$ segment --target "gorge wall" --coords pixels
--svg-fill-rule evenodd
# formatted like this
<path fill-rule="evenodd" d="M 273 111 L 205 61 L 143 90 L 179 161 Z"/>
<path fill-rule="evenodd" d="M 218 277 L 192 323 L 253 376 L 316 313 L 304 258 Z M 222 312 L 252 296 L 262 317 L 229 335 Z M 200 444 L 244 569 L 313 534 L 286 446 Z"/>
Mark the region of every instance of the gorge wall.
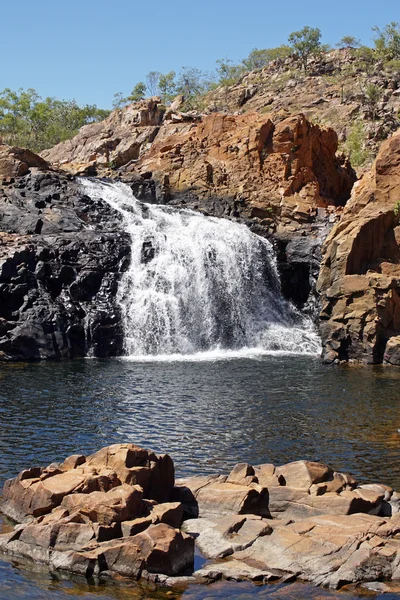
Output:
<path fill-rule="evenodd" d="M 318 288 L 323 303 L 320 323 L 326 361 L 358 359 L 370 362 L 396 362 L 399 328 L 397 274 L 399 236 L 394 209 L 398 197 L 399 163 L 399 134 L 386 141 L 373 169 L 356 185 L 349 201 L 356 176 L 345 156 L 337 154 L 338 138 L 334 130 L 311 124 L 303 114 L 288 116 L 281 113 L 205 114 L 179 112 L 180 99 L 165 109 L 158 98 L 151 99 L 114 111 L 105 121 L 84 127 L 76 137 L 42 153 L 42 158 L 30 156 L 25 168 L 20 166 L 19 150 L 1 147 L 5 159 L 0 163 L 3 179 L 1 222 L 4 264 L 13 264 L 13 270 L 6 267 L 1 280 L 7 310 L 3 317 L 0 349 L 6 358 L 75 356 L 91 352 L 97 356 L 121 353 L 122 342 L 121 319 L 112 294 L 129 262 L 129 250 L 119 215 L 100 199 L 94 200 L 84 195 L 73 176 L 82 174 L 104 176 L 127 183 L 140 201 L 188 208 L 244 223 L 254 232 L 271 240 L 275 244 L 284 295 L 301 309 L 315 316 L 321 301 L 314 288 L 321 260 L 321 244 L 335 224 L 325 243 Z M 16 352 L 13 340 L 38 315 L 36 303 L 50 307 L 54 316 L 46 321 L 46 342 L 34 342 L 35 351 Z M 55 246 L 55 254 L 44 261 L 38 247 Z M 62 264 L 66 243 L 77 249 L 73 258 Z M 20 248 L 32 248 L 34 258 L 19 258 Z M 45 285 L 40 281 L 42 262 L 46 263 Z M 57 350 L 36 350 L 50 344 Z M 32 291 L 26 278 L 34 282 Z M 79 343 L 73 340 L 76 330 Z M 87 291 L 76 292 L 77 286 Z"/>
<path fill-rule="evenodd" d="M 119 310 L 114 302 L 119 277 L 129 264 L 129 237 L 120 226 L 121 216 L 102 200 L 93 201 L 82 193 L 72 177 L 51 171 L 45 161 L 34 155 L 17 149 L 0 146 L 0 174 L 2 181 L 0 194 L 0 360 L 27 360 L 69 358 L 88 355 L 107 356 L 120 354 L 122 349 L 122 332 Z"/>
<path fill-rule="evenodd" d="M 400 204 L 400 131 L 384 142 L 372 169 L 355 185 L 353 194 L 345 208 L 340 221 L 331 232 L 323 247 L 323 259 L 318 284 L 323 302 L 320 328 L 325 348 L 325 360 L 330 361 L 337 359 L 347 360 L 353 358 L 372 363 L 380 363 L 384 358 L 388 363 L 400 364 L 400 228 L 398 219 Z"/>

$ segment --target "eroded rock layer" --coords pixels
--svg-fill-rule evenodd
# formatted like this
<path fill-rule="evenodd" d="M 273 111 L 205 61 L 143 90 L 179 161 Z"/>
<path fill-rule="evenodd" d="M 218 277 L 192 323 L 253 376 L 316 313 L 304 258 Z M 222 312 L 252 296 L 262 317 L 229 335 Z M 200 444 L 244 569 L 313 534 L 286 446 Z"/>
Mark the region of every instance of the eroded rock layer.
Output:
<path fill-rule="evenodd" d="M 400 206 L 400 131 L 383 143 L 372 170 L 358 182 L 338 224 L 334 228 L 324 244 L 323 256 L 318 285 L 323 301 L 320 330 L 325 347 L 325 360 L 330 361 L 337 359 L 359 359 L 372 363 L 379 363 L 384 359 L 393 364 L 400 364 L 399 342 L 400 326 L 400 228 L 398 219 Z"/>
<path fill-rule="evenodd" d="M 236 465 L 229 475 L 200 476 L 174 482 L 174 464 L 168 455 L 159 455 L 131 444 L 120 444 L 107 447 L 88 457 L 77 455 L 68 457 L 63 463 L 27 469 L 4 484 L 2 512 L 20 523 L 10 532 L 0 535 L 0 550 L 8 555 L 27 557 L 49 565 L 53 569 L 62 569 L 88 576 L 105 574 L 147 579 L 172 585 L 178 581 L 175 577 L 184 574 L 186 583 L 207 581 L 224 577 L 228 579 L 268 581 L 299 577 L 315 584 L 339 588 L 347 583 L 400 580 L 400 497 L 390 486 L 379 484 L 359 484 L 350 474 L 335 472 L 327 465 L 306 461 L 298 461 L 277 467 L 271 464 L 254 466 L 244 463 Z M 201 568 L 194 571 L 194 543 L 206 560 Z"/>

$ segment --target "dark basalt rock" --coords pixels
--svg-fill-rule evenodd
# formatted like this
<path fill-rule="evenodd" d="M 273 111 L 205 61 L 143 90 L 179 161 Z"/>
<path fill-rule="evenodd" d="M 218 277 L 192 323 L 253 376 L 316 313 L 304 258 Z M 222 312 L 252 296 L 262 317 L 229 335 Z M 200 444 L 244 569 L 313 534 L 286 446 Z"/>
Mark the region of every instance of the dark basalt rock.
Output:
<path fill-rule="evenodd" d="M 71 177 L 53 172 L 32 172 L 0 190 L 0 360 L 26 360 L 72 358 L 90 354 L 101 357 L 121 354 L 123 341 L 120 310 L 115 301 L 119 278 L 129 264 L 130 250 L 129 235 L 123 231 L 120 214 L 103 201 L 93 200 L 81 192 L 79 182 Z"/>

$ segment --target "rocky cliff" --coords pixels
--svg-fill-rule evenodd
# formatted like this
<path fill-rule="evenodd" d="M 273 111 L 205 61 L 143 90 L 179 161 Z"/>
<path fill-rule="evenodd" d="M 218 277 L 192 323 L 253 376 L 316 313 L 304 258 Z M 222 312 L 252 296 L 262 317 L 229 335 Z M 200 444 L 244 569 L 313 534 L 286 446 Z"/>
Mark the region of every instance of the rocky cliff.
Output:
<path fill-rule="evenodd" d="M 77 137 L 43 153 L 42 158 L 3 147 L 5 184 L 2 194 L 3 263 L 16 263 L 2 277 L 4 292 L 3 336 L 0 348 L 5 357 L 19 357 L 13 339 L 25 333 L 26 323 L 43 321 L 34 302 L 51 307 L 52 317 L 47 320 L 45 341 L 35 341 L 35 350 L 23 351 L 21 358 L 85 354 L 106 355 L 120 352 L 122 340 L 120 318 L 113 299 L 118 280 L 130 258 L 126 235 L 121 232 L 120 218 L 110 207 L 81 195 L 74 174 L 96 174 L 125 180 L 140 200 L 192 208 L 206 214 L 238 220 L 276 244 L 284 294 L 304 310 L 315 311 L 319 301 L 313 293 L 321 259 L 320 246 L 333 224 L 340 219 L 324 245 L 319 289 L 323 302 L 320 322 L 326 361 L 356 359 L 372 362 L 400 362 L 397 340 L 400 326 L 397 264 L 399 235 L 395 213 L 399 184 L 399 133 L 386 140 L 372 170 L 352 190 L 356 177 L 347 159 L 338 153 L 338 137 L 334 130 L 313 124 L 302 113 L 289 116 L 283 113 L 205 114 L 180 112 L 177 104 L 165 109 L 156 97 L 115 111 L 105 121 L 84 127 Z M 77 244 L 78 252 L 63 265 L 63 248 L 66 243 Z M 17 252 L 29 242 L 34 258 L 21 261 Z M 51 258 L 43 259 L 39 248 L 43 244 L 57 249 Z M 78 331 L 79 344 L 67 337 Z M 49 171 L 48 163 L 63 172 Z M 24 270 L 24 280 L 18 272 L 21 263 Z M 72 270 L 66 280 L 64 266 Z M 45 272 L 45 286 L 39 281 Z M 75 294 L 78 286 L 86 290 Z M 90 254 L 88 265 L 84 256 Z"/>
<path fill-rule="evenodd" d="M 206 214 L 242 220 L 256 233 L 268 236 L 275 242 L 278 253 L 284 294 L 301 308 L 311 299 L 314 306 L 316 300 L 312 293 L 319 266 L 319 245 L 349 196 L 356 176 L 345 156 L 337 154 L 338 138 L 333 128 L 324 129 L 312 124 L 301 113 L 284 119 L 282 115 L 251 113 L 241 115 L 182 113 L 173 104 L 167 109 L 163 109 L 158 98 L 152 98 L 114 112 L 103 123 L 86 126 L 77 137 L 43 153 L 43 157 L 57 167 L 73 173 L 97 174 L 122 179 L 130 184 L 136 197 L 146 202 L 156 202 L 200 210 Z"/>
<path fill-rule="evenodd" d="M 68 176 L 49 170 L 47 163 L 34 154 L 18 149 L 0 146 L 0 178 L 2 182 L 0 189 L 0 360 L 54 359 L 88 355 L 109 356 L 121 353 L 122 339 L 119 310 L 114 302 L 119 277 L 129 262 L 129 239 L 120 226 L 120 215 L 100 201 L 94 202 L 80 191 L 79 183 Z"/>
<path fill-rule="evenodd" d="M 323 300 L 320 328 L 325 348 L 325 360 L 330 361 L 337 359 L 346 360 L 353 358 L 372 363 L 379 363 L 383 360 L 400 365 L 400 244 L 399 210 L 400 206 L 400 131 L 384 142 L 372 169 L 355 185 L 353 195 L 345 208 L 340 221 L 331 232 L 323 246 L 323 258 L 318 284 Z"/>

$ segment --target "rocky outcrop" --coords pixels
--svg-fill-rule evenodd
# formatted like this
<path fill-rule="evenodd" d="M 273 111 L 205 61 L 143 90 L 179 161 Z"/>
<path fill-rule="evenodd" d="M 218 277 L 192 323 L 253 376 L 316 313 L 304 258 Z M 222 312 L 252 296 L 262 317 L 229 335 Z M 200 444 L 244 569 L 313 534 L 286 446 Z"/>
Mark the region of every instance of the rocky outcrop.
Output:
<path fill-rule="evenodd" d="M 0 178 L 3 183 L 8 183 L 15 178 L 21 176 L 26 175 L 29 171 L 33 167 L 43 170 L 48 170 L 49 166 L 46 161 L 29 150 L 15 147 L 11 147 L 0 143 Z"/>
<path fill-rule="evenodd" d="M 131 444 L 121 444 L 105 448 L 88 457 L 77 455 L 68 457 L 63 463 L 25 470 L 4 485 L 2 511 L 21 523 L 0 536 L 0 551 L 11 556 L 28 557 L 57 569 L 67 570 L 90 577 L 94 575 L 140 577 L 167 584 L 205 582 L 223 577 L 230 580 L 285 581 L 296 577 L 336 589 L 346 584 L 400 579 L 400 497 L 388 486 L 376 484 L 359 485 L 351 475 L 337 472 L 325 465 L 308 461 L 298 461 L 277 467 L 271 464 L 252 466 L 245 463 L 237 464 L 228 476 L 200 476 L 174 482 L 174 466 L 168 454 L 160 456 Z M 194 570 L 194 543 L 204 559 L 200 569 Z"/>
<path fill-rule="evenodd" d="M 207 212 L 221 216 L 234 216 L 245 215 L 267 220 L 276 214 L 296 220 L 310 220 L 317 207 L 332 204 L 344 204 L 349 196 L 354 180 L 353 174 L 348 165 L 343 166 L 336 156 L 338 138 L 333 130 L 321 130 L 318 126 L 312 125 L 301 114 L 277 122 L 271 116 L 252 113 L 241 115 L 226 115 L 217 113 L 203 117 L 200 123 L 162 129 L 149 150 L 134 167 L 141 173 L 151 172 L 158 185 L 162 188 L 164 201 L 191 205 L 195 203 Z M 228 214 L 221 199 L 231 204 Z"/>
<path fill-rule="evenodd" d="M 340 141 L 346 143 L 355 126 L 361 134 L 360 144 L 367 159 L 376 154 L 382 141 L 400 127 L 399 111 L 400 107 L 400 72 L 372 55 L 369 59 L 363 58 L 363 52 L 348 48 L 321 53 L 311 58 L 307 74 L 303 70 L 300 60 L 295 56 L 273 61 L 261 69 L 245 73 L 236 83 L 219 87 L 208 94 L 206 102 L 210 109 L 232 113 L 239 111 L 267 112 L 289 116 L 302 111 L 311 122 L 323 123 L 327 127 L 333 127 L 338 134 Z M 368 96 L 368 89 L 375 93 L 375 101 L 371 102 Z M 351 144 L 346 144 L 347 148 L 351 151 Z"/>
<path fill-rule="evenodd" d="M 174 484 L 174 465 L 168 454 L 160 456 L 131 444 L 121 444 L 107 447 L 88 457 L 77 455 L 69 457 L 61 464 L 53 464 L 46 468 L 34 468 L 21 472 L 18 477 L 4 484 L 1 512 L 22 523 L 13 532 L 0 535 L 0 549 L 8 554 L 26 557 L 48 564 L 55 569 L 63 569 L 89 576 L 107 571 L 111 574 L 138 578 L 145 573 L 160 573 L 172 576 L 193 566 L 194 543 L 192 538 L 178 529 L 181 524 L 183 512 L 179 503 L 169 502 Z"/>
<path fill-rule="evenodd" d="M 275 581 L 295 577 L 335 589 L 347 584 L 400 578 L 400 543 L 397 538 L 400 530 L 399 496 L 388 486 L 371 484 L 361 485 L 349 474 L 335 472 L 326 465 L 305 461 L 298 461 L 278 467 L 270 464 L 252 466 L 244 463 L 236 466 L 229 476 L 194 477 L 184 480 L 178 480 L 175 492 L 183 501 L 187 515 L 193 515 L 196 510 L 199 518 L 188 518 L 182 528 L 196 538 L 196 544 L 208 561 L 193 575 L 209 580 L 223 578 L 236 580 Z M 235 502 L 237 497 L 245 497 L 245 489 L 263 495 L 263 503 L 250 515 L 242 503 Z"/>
<path fill-rule="evenodd" d="M 0 194 L 0 360 L 25 360 L 66 358 L 86 355 L 107 356 L 121 354 L 123 341 L 120 312 L 115 299 L 119 278 L 128 265 L 130 253 L 129 237 L 123 230 L 120 215 L 104 202 L 92 200 L 83 194 L 77 181 L 58 173 L 31 168 L 27 174 L 12 181 L 4 179 Z M 10 148 L 10 156 L 25 156 L 24 151 L 16 152 Z M 38 165 L 45 162 L 36 156 Z"/>
<path fill-rule="evenodd" d="M 324 356 L 326 361 L 356 359 L 371 363 L 381 363 L 384 357 L 393 364 L 399 364 L 400 304 L 400 228 L 398 222 L 400 191 L 400 131 L 384 142 L 371 171 L 355 187 L 351 198 L 344 210 L 341 220 L 334 228 L 325 242 L 318 286 L 322 296 L 321 332 L 325 350 Z"/>
<path fill-rule="evenodd" d="M 42 153 L 43 157 L 53 165 L 78 174 L 83 171 L 122 177 L 131 183 L 134 191 L 139 199 L 195 207 L 216 216 L 244 216 L 264 221 L 264 227 L 272 225 L 277 214 L 281 221 L 308 222 L 315 220 L 317 207 L 338 206 L 346 203 L 356 176 L 343 157 L 337 157 L 338 139 L 333 129 L 324 129 L 311 124 L 301 113 L 284 119 L 281 115 L 249 113 L 239 115 L 213 114 L 207 115 L 179 113 L 173 102 L 167 111 L 162 107 L 159 98 L 151 98 L 115 111 L 103 122 L 85 126 L 76 137 Z"/>
<path fill-rule="evenodd" d="M 83 172 L 121 178 L 130 185 L 135 196 L 141 201 L 163 203 L 199 210 L 208 215 L 237 219 L 245 223 L 257 234 L 266 235 L 276 242 L 284 295 L 300 308 L 306 306 L 309 313 L 316 313 L 315 283 L 320 261 L 319 249 L 323 238 L 348 198 L 356 176 L 345 158 L 336 156 L 338 141 L 335 131 L 311 124 L 301 113 L 287 118 L 281 114 L 263 114 L 251 113 L 231 115 L 216 113 L 205 115 L 180 113 L 178 100 L 164 112 L 159 99 L 153 98 L 113 112 L 104 122 L 87 126 L 73 139 L 43 153 L 43 157 L 54 165 L 75 173 Z"/>
<path fill-rule="evenodd" d="M 160 99 L 156 97 L 114 111 L 103 121 L 84 126 L 74 138 L 61 143 L 50 149 L 42 152 L 42 157 L 50 163 L 74 174 L 85 171 L 95 175 L 96 169 L 117 168 L 139 158 L 140 154 L 147 149 L 157 134 L 165 111 L 160 105 Z"/>

